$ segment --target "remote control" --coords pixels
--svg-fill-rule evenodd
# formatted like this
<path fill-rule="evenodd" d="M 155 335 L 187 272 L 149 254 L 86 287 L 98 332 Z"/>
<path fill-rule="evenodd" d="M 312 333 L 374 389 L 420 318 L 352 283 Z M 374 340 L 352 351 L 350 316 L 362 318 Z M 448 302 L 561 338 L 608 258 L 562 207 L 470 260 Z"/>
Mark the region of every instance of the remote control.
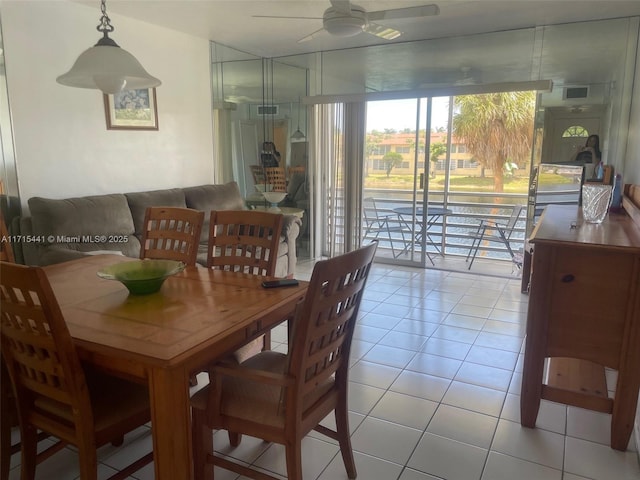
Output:
<path fill-rule="evenodd" d="M 265 288 L 274 288 L 290 286 L 295 286 L 299 285 L 298 280 L 292 279 L 278 279 L 280 280 L 266 281 L 262 282 L 262 286 Z"/>

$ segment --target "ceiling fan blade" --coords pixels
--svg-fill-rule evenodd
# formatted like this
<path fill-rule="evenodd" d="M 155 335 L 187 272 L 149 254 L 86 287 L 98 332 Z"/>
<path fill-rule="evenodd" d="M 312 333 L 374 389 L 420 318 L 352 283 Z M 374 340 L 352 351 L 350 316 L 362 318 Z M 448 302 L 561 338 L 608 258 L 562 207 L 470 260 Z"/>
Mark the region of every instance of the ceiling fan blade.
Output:
<path fill-rule="evenodd" d="M 322 17 L 311 17 L 289 16 L 283 16 L 261 15 L 252 15 L 252 18 L 262 18 L 283 19 L 299 19 L 308 20 L 306 19 L 313 20 L 322 20 Z"/>
<path fill-rule="evenodd" d="M 330 2 L 333 8 L 338 12 L 346 14 L 350 14 L 351 10 L 351 1 L 349 0 L 330 0 Z"/>
<path fill-rule="evenodd" d="M 311 40 L 323 34 L 323 32 L 327 31 L 323 28 L 320 29 L 298 40 L 297 43 L 303 43 Z"/>
<path fill-rule="evenodd" d="M 368 12 L 368 19 L 371 21 L 378 21 L 398 19 L 422 17 L 438 15 L 440 11 L 439 7 L 435 4 L 427 5 L 412 7 Z"/>
<path fill-rule="evenodd" d="M 369 22 L 367 26 L 364 28 L 364 32 L 374 35 L 387 40 L 392 40 L 399 37 L 403 33 L 398 30 L 375 23 Z"/>

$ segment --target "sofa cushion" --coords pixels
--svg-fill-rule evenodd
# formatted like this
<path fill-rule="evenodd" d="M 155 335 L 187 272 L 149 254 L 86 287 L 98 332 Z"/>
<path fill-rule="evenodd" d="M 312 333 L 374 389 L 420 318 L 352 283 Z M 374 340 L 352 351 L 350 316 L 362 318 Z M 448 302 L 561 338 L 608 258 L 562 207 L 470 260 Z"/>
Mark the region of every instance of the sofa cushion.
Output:
<path fill-rule="evenodd" d="M 125 195 L 130 209 L 137 238 L 141 239 L 144 228 L 144 221 L 146 209 L 151 206 L 156 207 L 160 206 L 165 207 L 175 207 L 186 208 L 185 196 L 182 189 L 177 188 L 175 189 L 170 189 L 141 192 L 126 193 Z"/>
<path fill-rule="evenodd" d="M 116 250 L 130 256 L 138 256 L 140 244 L 133 235 L 134 227 L 130 211 L 125 196 L 121 194 L 112 194 L 108 195 L 92 196 L 64 199 L 50 199 L 39 197 L 29 198 L 28 203 L 32 218 L 33 234 L 43 238 L 43 245 L 57 244 L 75 251 Z"/>
<path fill-rule="evenodd" d="M 186 207 L 204 211 L 205 215 L 201 237 L 201 243 L 208 243 L 210 212 L 213 210 L 246 210 L 245 203 L 238 186 L 237 182 L 229 182 L 229 183 L 217 185 L 205 185 L 192 187 L 188 187 L 183 189 L 186 201 Z"/>

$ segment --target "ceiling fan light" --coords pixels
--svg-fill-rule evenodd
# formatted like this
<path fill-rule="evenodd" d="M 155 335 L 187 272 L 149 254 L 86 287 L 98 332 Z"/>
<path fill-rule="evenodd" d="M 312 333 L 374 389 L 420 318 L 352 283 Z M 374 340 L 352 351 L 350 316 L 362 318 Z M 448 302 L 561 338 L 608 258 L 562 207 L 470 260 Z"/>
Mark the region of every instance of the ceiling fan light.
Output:
<path fill-rule="evenodd" d="M 331 34 L 336 36 L 345 37 L 354 36 L 362 32 L 365 24 L 361 18 L 349 17 L 334 17 L 329 20 L 324 22 L 324 28 Z"/>

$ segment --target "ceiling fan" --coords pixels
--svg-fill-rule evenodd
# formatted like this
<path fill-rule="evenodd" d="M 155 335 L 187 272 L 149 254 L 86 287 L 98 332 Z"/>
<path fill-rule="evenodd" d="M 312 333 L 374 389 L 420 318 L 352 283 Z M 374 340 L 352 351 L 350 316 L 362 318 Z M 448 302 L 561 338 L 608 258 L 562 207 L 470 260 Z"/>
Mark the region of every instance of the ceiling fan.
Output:
<path fill-rule="evenodd" d="M 348 0 L 330 0 L 331 6 L 325 10 L 322 18 L 310 17 L 253 15 L 257 18 L 278 18 L 322 20 L 323 24 L 322 28 L 299 40 L 298 43 L 310 40 L 325 31 L 332 35 L 342 37 L 349 37 L 365 32 L 387 40 L 392 40 L 400 36 L 402 32 L 377 22 L 400 19 L 422 17 L 438 15 L 440 10 L 438 6 L 434 4 L 419 6 L 367 12 L 364 8 L 352 3 Z"/>

